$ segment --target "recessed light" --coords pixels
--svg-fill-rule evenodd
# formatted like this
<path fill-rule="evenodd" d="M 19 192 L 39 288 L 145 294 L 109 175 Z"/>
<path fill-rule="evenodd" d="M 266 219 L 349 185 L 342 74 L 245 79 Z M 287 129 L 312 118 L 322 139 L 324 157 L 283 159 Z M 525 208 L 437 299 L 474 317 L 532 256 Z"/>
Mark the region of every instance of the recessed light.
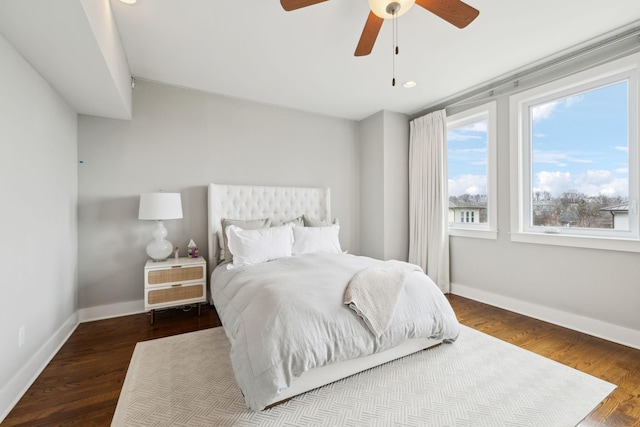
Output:
<path fill-rule="evenodd" d="M 137 0 L 119 0 L 123 3 L 128 4 L 135 4 Z"/>
<path fill-rule="evenodd" d="M 418 84 L 414 81 L 406 81 L 403 85 L 404 88 L 412 88 L 416 86 Z"/>

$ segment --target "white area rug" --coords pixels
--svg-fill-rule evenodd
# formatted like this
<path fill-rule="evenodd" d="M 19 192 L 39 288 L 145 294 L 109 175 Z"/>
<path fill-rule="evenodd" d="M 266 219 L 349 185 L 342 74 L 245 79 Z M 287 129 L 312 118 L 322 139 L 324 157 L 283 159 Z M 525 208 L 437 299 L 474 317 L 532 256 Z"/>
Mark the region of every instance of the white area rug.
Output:
<path fill-rule="evenodd" d="M 272 409 L 254 413 L 245 407 L 243 398 L 235 382 L 229 358 L 229 344 L 221 327 L 140 343 L 136 345 L 111 426 L 432 426 L 574 426 L 590 413 L 616 386 L 466 327 L 462 328 L 461 337 L 454 344 L 444 344 L 383 365 L 307 393 Z"/>

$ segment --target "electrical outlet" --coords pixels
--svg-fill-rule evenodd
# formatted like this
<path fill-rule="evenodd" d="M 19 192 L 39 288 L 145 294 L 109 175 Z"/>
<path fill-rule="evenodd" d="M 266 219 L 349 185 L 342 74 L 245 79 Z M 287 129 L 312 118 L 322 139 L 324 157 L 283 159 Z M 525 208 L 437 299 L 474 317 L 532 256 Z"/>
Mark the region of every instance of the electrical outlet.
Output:
<path fill-rule="evenodd" d="M 18 343 L 19 349 L 25 343 L 26 337 L 26 330 L 25 326 L 21 326 L 19 329 L 18 334 Z"/>

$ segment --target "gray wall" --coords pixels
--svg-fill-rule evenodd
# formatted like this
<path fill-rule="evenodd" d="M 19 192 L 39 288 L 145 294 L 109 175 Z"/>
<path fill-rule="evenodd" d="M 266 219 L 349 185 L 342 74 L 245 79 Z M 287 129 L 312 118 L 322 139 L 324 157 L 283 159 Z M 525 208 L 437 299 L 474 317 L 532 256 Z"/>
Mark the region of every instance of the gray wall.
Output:
<path fill-rule="evenodd" d="M 640 253 L 565 247 L 512 242 L 509 235 L 510 225 L 510 151 L 516 142 L 510 140 L 509 125 L 509 96 L 517 90 L 523 90 L 580 70 L 629 50 L 629 46 L 613 46 L 548 69 L 528 77 L 520 78 L 518 87 L 511 83 L 494 92 L 497 103 L 498 142 L 498 240 L 489 240 L 460 237 L 450 237 L 451 282 L 453 292 L 599 336 L 640 348 Z M 468 106 L 446 109 L 449 115 L 489 100 L 488 97 L 480 97 Z M 636 41 L 630 39 L 631 49 L 638 49 Z"/>
<path fill-rule="evenodd" d="M 360 140 L 361 158 L 360 181 L 361 185 L 360 196 L 362 217 L 360 221 L 361 249 L 361 254 L 375 258 L 384 259 L 384 119 L 384 112 L 381 111 L 360 122 Z"/>
<path fill-rule="evenodd" d="M 152 223 L 136 220 L 140 193 L 161 190 L 182 193 L 184 219 L 165 221 L 171 241 L 186 255 L 186 245 L 191 237 L 197 242 L 203 256 L 207 255 L 206 227 L 207 183 L 331 187 L 332 216 L 340 219 L 342 248 L 356 254 L 360 251 L 359 208 L 359 171 L 358 124 L 354 121 L 328 117 L 138 80 L 133 95 L 133 119 L 128 122 L 80 115 L 78 127 L 79 160 L 83 162 L 79 168 L 79 303 L 82 309 L 134 301 L 133 311 L 142 311 L 143 287 L 143 267 L 146 260 L 145 246 L 151 239 Z"/>
<path fill-rule="evenodd" d="M 409 119 L 406 115 L 385 110 L 384 115 L 385 153 L 384 158 L 384 213 L 385 217 L 384 238 L 384 259 L 408 260 L 409 240 Z"/>
<path fill-rule="evenodd" d="M 409 129 L 409 120 L 406 115 L 387 111 L 381 111 L 365 119 L 360 122 L 360 147 L 361 151 L 360 188 L 361 212 L 360 220 L 361 250 L 363 255 L 385 260 L 389 259 L 408 260 L 408 187 Z"/>
<path fill-rule="evenodd" d="M 5 415 L 77 324 L 77 116 L 49 85 L 11 46 L 0 34 L 0 188 L 2 200 L 0 209 L 0 326 L 0 421 Z M 18 329 L 25 327 L 25 343 L 18 347 Z"/>

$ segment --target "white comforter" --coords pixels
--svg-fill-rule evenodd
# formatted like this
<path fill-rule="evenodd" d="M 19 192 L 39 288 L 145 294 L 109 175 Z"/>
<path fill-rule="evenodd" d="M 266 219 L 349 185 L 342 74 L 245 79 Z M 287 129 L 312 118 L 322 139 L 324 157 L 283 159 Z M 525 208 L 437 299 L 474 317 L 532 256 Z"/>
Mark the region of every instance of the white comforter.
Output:
<path fill-rule="evenodd" d="M 411 273 L 400 297 L 390 327 L 377 339 L 358 315 L 342 303 L 346 286 L 355 273 L 380 262 L 371 258 L 342 254 L 314 254 L 283 258 L 271 262 L 227 270 L 224 265 L 214 270 L 212 277 L 212 298 L 227 335 L 231 342 L 231 358 L 236 379 L 248 406 L 254 410 L 261 410 L 275 399 L 280 390 L 287 388 L 303 372 L 312 368 L 385 350 L 411 338 L 425 337 L 453 341 L 458 337 L 459 326 L 454 313 L 446 298 L 429 277 L 420 272 Z"/>

